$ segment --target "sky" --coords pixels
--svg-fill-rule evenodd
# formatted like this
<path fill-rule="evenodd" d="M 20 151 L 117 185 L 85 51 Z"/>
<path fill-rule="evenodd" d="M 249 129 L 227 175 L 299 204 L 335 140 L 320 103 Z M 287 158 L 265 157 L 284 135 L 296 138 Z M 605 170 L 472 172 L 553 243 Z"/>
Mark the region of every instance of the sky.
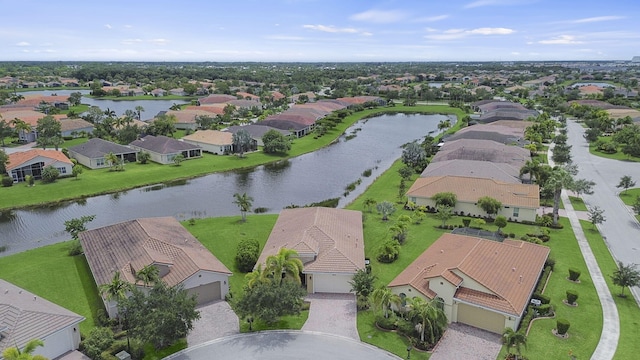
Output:
<path fill-rule="evenodd" d="M 640 53 L 640 1 L 636 0 L 362 0 L 154 0 L 102 1 L 0 0 L 0 61 L 210 61 L 293 62 L 486 61 L 621 60 L 629 60 Z"/>

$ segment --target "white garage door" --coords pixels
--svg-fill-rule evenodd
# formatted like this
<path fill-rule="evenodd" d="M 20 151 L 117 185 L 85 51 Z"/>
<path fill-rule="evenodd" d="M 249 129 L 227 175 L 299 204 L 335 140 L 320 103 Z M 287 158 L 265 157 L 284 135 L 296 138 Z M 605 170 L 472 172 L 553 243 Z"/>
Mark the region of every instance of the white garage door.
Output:
<path fill-rule="evenodd" d="M 314 292 L 337 293 L 350 293 L 351 286 L 349 282 L 352 278 L 351 274 L 347 275 L 331 274 L 314 274 L 313 277 Z"/>
<path fill-rule="evenodd" d="M 466 304 L 458 303 L 457 322 L 466 324 L 495 333 L 501 334 L 505 327 L 505 319 L 503 315 L 498 313 L 486 310 L 478 307 L 474 307 Z"/>
<path fill-rule="evenodd" d="M 221 285 L 219 281 L 215 282 L 198 286 L 193 288 L 187 289 L 188 294 L 191 295 L 195 294 L 199 305 L 216 300 L 221 300 Z"/>

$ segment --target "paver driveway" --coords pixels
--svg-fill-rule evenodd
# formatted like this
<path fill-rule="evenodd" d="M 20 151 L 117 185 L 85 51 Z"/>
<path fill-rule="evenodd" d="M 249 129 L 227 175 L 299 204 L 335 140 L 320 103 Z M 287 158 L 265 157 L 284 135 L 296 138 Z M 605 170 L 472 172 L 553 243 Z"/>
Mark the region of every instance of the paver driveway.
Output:
<path fill-rule="evenodd" d="M 226 301 L 219 301 L 207 304 L 198 308 L 201 318 L 194 323 L 194 327 L 187 337 L 187 342 L 189 347 L 212 340 L 239 333 L 239 320 L 237 316 Z"/>
<path fill-rule="evenodd" d="M 358 340 L 360 339 L 357 331 L 356 322 L 356 299 L 354 294 L 336 294 L 321 293 L 317 294 L 309 294 L 306 298 L 311 304 L 308 318 L 301 330 L 320 332 L 343 336 Z"/>
<path fill-rule="evenodd" d="M 496 360 L 502 346 L 500 335 L 496 334 L 466 325 L 457 323 L 451 323 L 448 327 L 444 335 L 433 352 L 429 360 L 457 360 L 461 359 L 470 360 Z"/>

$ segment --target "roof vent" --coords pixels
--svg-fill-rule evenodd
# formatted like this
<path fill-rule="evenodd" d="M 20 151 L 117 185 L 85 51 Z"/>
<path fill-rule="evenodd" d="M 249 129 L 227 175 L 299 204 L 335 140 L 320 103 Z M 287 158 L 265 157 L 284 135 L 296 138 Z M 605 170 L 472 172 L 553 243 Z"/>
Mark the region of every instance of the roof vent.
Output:
<path fill-rule="evenodd" d="M 519 283 L 521 284 L 523 280 L 523 275 L 520 275 L 519 278 Z"/>
<path fill-rule="evenodd" d="M 512 272 L 515 272 L 516 268 L 514 266 L 512 269 Z"/>
<path fill-rule="evenodd" d="M 444 253 L 444 250 L 442 249 L 441 248 L 440 253 Z"/>

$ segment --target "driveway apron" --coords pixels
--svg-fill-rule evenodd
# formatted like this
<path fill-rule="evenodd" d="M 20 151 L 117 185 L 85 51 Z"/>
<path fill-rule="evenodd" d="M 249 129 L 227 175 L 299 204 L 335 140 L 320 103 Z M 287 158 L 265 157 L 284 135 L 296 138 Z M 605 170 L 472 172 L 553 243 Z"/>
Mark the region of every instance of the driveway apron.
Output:
<path fill-rule="evenodd" d="M 194 323 L 194 327 L 187 337 L 187 342 L 189 347 L 207 342 L 208 341 L 239 333 L 239 320 L 237 316 L 226 301 L 219 301 L 206 304 L 198 308 L 201 317 Z"/>
<path fill-rule="evenodd" d="M 457 360 L 461 359 L 470 360 L 496 360 L 502 346 L 500 335 L 462 324 L 456 323 L 450 323 L 442 338 L 438 343 L 429 360 Z"/>
<path fill-rule="evenodd" d="M 309 294 L 306 299 L 311 302 L 308 318 L 301 330 L 319 332 L 337 335 L 359 340 L 356 324 L 356 312 L 357 312 L 355 295 L 351 294 L 339 294 L 318 293 L 314 294 Z"/>

